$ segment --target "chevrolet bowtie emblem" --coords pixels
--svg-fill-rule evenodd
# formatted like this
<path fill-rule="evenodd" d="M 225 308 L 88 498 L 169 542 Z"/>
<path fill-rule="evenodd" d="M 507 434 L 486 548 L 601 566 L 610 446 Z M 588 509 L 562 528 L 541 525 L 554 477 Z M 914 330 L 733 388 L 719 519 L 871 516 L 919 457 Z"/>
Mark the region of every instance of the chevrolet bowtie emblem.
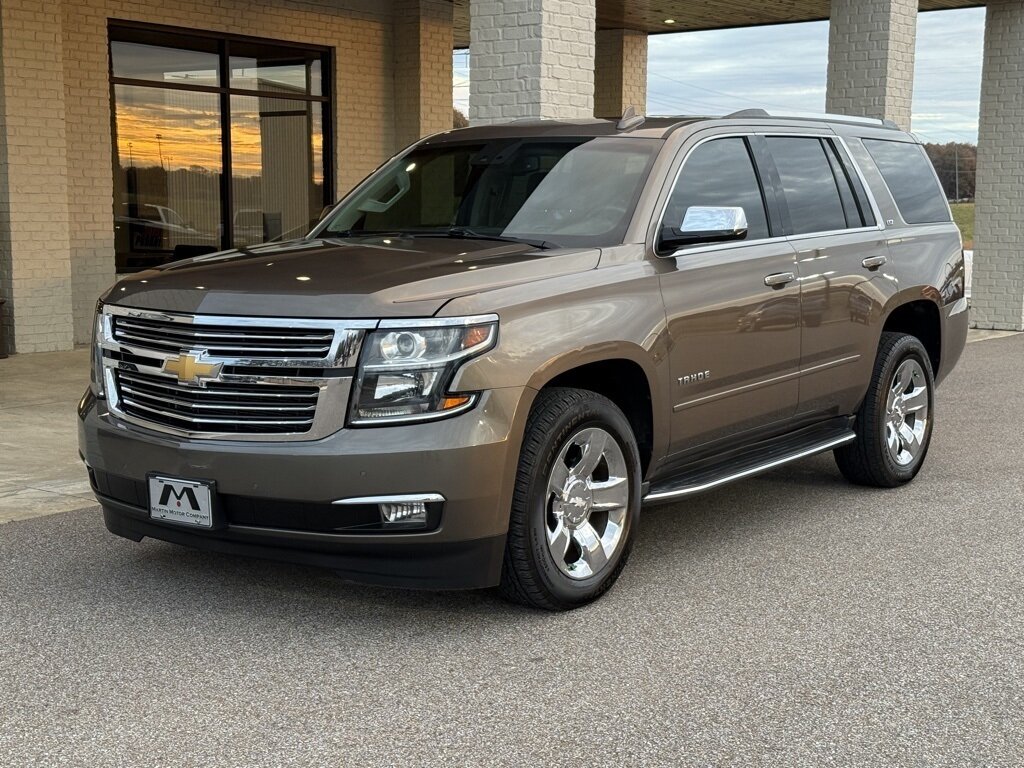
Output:
<path fill-rule="evenodd" d="M 168 373 L 175 374 L 180 383 L 196 385 L 200 384 L 202 379 L 214 378 L 219 375 L 223 364 L 201 362 L 197 356 L 190 354 L 184 354 L 179 357 L 167 359 L 164 363 L 163 370 Z"/>

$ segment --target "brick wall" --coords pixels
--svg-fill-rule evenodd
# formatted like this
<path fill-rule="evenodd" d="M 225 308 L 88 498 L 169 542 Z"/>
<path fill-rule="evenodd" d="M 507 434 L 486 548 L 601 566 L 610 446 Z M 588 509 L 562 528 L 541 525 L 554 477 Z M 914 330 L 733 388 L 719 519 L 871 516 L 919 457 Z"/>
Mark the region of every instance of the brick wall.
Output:
<path fill-rule="evenodd" d="M 597 30 L 595 41 L 594 80 L 594 116 L 606 118 L 618 118 L 627 106 L 634 106 L 638 114 L 646 113 L 648 38 L 647 33 L 630 30 Z"/>
<path fill-rule="evenodd" d="M 0 297 L 8 298 L 4 326 L 16 334 L 5 346 L 23 352 L 66 348 L 89 340 L 94 300 L 114 280 L 113 193 L 107 26 L 109 18 L 331 46 L 335 55 L 334 133 L 337 193 L 344 193 L 396 149 L 395 59 L 392 0 L 185 0 L 67 0 L 43 3 L 26 0 L 1 0 L 0 5 L 0 283 Z M 435 47 L 423 61 L 432 69 L 431 89 L 447 93 L 447 108 L 436 107 L 412 128 L 402 128 L 402 141 L 411 141 L 417 130 L 432 131 L 451 126 L 451 31 L 443 23 L 443 12 L 452 13 L 446 0 L 420 0 L 431 17 L 421 25 L 420 37 Z"/>
<path fill-rule="evenodd" d="M 425 135 L 451 129 L 453 125 L 453 63 L 452 59 L 453 41 L 453 6 L 450 0 L 395 0 L 394 8 L 395 26 L 394 44 L 395 126 L 397 146 L 404 146 Z"/>
<path fill-rule="evenodd" d="M 1024 184 L 1020 178 L 1024 164 L 1024 6 L 1017 0 L 990 2 L 987 13 L 977 165 L 975 242 L 972 294 L 972 322 L 979 327 L 991 329 L 1024 330 Z"/>
<path fill-rule="evenodd" d="M 0 7 L 0 201 L 0 241 L 0 296 L 8 300 L 4 308 L 4 348 L 25 351 L 40 351 L 69 348 L 72 343 L 69 245 L 68 175 L 66 159 L 65 110 L 62 82 L 61 16 L 57 5 L 21 0 L 1 0 Z"/>
<path fill-rule="evenodd" d="M 520 118 L 576 119 L 593 117 L 594 103 L 595 0 L 470 0 L 471 43 L 470 48 L 470 120 L 477 124 L 499 122 Z"/>
<path fill-rule="evenodd" d="M 336 184 L 339 194 L 357 182 L 393 151 L 395 144 L 393 101 L 391 8 L 388 0 L 346 0 L 344 8 L 331 0 L 288 1 L 284 0 L 223 0 L 215 4 L 196 0 L 168 0 L 164 2 L 136 2 L 125 0 L 64 0 L 64 58 L 68 148 L 69 204 L 71 223 L 71 259 L 76 342 L 88 341 L 91 308 L 97 296 L 114 278 L 112 211 L 111 135 L 108 80 L 107 19 L 132 20 L 335 47 L 335 98 Z"/>
<path fill-rule="evenodd" d="M 893 120 L 903 128 L 909 130 L 911 121 L 918 0 L 831 0 L 826 108 L 828 112 Z"/>

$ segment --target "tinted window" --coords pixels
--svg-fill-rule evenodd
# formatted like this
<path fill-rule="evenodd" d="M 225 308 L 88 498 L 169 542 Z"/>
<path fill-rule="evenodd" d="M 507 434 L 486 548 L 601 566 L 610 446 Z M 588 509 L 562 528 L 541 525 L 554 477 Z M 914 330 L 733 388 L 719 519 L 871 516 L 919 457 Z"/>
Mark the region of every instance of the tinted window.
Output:
<path fill-rule="evenodd" d="M 652 163 L 663 142 L 655 140 L 611 137 L 552 139 L 499 139 L 486 144 L 443 143 L 419 146 L 378 171 L 334 213 L 324 230 L 327 234 L 368 235 L 397 231 L 428 236 L 448 235 L 453 228 L 483 235 L 543 240 L 559 246 L 607 245 L 621 243 Z"/>
<path fill-rule="evenodd" d="M 835 142 L 830 141 L 829 144 L 834 157 L 838 158 L 840 170 L 835 171 L 837 178 L 845 177 L 853 191 L 860 216 L 861 224 L 865 226 L 876 226 L 876 220 L 868 197 L 855 165 L 845 149 Z"/>
<path fill-rule="evenodd" d="M 831 142 L 825 141 L 823 145 L 829 160 L 841 199 L 848 228 L 859 227 L 864 225 L 851 182 L 843 168 L 835 149 Z"/>
<path fill-rule="evenodd" d="M 770 235 L 763 197 L 746 142 L 743 138 L 728 138 L 710 141 L 697 147 L 688 158 L 667 206 L 664 222 L 666 226 L 679 227 L 687 210 L 692 206 L 743 207 L 748 221 L 748 240 L 766 238 Z"/>
<path fill-rule="evenodd" d="M 823 145 L 819 138 L 807 138 L 774 137 L 766 139 L 781 180 L 794 234 L 802 234 L 846 229 L 848 224 L 838 186 Z"/>
<path fill-rule="evenodd" d="M 908 224 L 917 224 L 950 221 L 949 212 L 941 189 L 935 177 L 931 164 L 922 147 L 916 144 L 878 140 L 864 140 L 864 145 L 873 158 L 892 194 L 903 218 Z"/>

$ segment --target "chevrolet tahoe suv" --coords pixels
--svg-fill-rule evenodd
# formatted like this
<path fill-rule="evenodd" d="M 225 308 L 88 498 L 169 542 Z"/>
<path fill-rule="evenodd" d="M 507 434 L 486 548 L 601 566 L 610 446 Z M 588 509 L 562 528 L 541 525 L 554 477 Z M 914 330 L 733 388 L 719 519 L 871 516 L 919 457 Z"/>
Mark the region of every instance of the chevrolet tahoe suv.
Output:
<path fill-rule="evenodd" d="M 855 484 L 891 488 L 912 480 L 923 466 L 935 420 L 935 389 L 961 356 L 968 325 L 961 240 L 933 170 L 918 140 L 887 122 L 828 116 L 783 118 L 754 109 L 725 117 L 521 122 L 451 131 L 424 139 L 378 168 L 301 239 L 197 257 L 125 277 L 97 305 L 92 383 L 79 407 L 80 447 L 109 531 L 135 541 L 149 537 L 199 548 L 325 566 L 354 581 L 428 588 L 498 588 L 511 599 L 547 609 L 569 609 L 594 600 L 610 587 L 625 565 L 646 504 L 673 502 L 683 514 L 689 496 L 813 454 L 832 451 L 843 475 Z"/>

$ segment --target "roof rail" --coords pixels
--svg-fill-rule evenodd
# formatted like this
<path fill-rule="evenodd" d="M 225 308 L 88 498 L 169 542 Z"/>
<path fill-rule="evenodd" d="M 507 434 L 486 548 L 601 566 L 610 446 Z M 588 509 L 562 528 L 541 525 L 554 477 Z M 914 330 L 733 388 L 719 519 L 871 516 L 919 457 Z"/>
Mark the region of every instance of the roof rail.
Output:
<path fill-rule="evenodd" d="M 635 129 L 645 122 L 645 117 L 642 115 L 637 115 L 633 105 L 629 105 L 625 109 L 621 117 L 616 126 L 618 131 L 627 131 Z"/>
<path fill-rule="evenodd" d="M 827 113 L 795 112 L 774 113 L 761 108 L 751 108 L 742 110 L 725 115 L 725 119 L 764 118 L 815 120 L 849 123 L 875 126 L 898 130 L 899 126 L 891 120 Z"/>

